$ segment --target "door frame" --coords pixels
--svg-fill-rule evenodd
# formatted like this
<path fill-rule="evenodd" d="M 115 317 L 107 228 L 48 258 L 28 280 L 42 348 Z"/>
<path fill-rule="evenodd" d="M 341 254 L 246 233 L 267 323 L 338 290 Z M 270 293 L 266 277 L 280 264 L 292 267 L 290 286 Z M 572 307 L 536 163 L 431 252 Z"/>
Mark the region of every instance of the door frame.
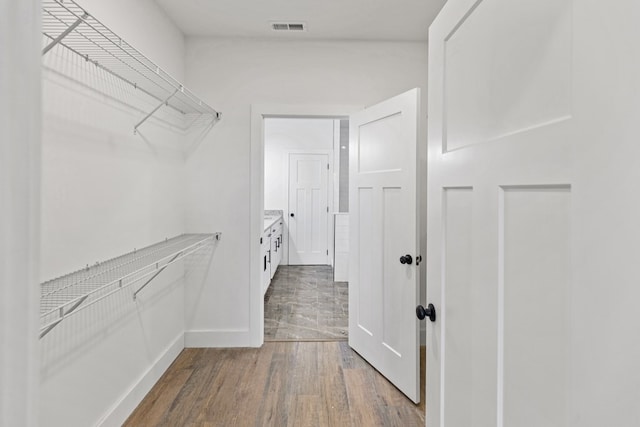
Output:
<path fill-rule="evenodd" d="M 327 220 L 327 234 L 326 238 L 328 251 L 327 259 L 328 265 L 333 266 L 332 249 L 334 240 L 330 237 L 333 235 L 333 223 L 331 220 L 331 216 L 334 211 L 335 202 L 334 183 L 335 179 L 334 160 L 333 152 L 330 150 L 301 150 L 292 149 L 290 150 L 283 150 L 284 155 L 282 169 L 288 171 L 285 178 L 283 177 L 285 187 L 289 189 L 290 181 L 290 156 L 293 154 L 311 154 L 309 155 L 318 154 L 327 155 L 327 159 L 329 164 L 328 180 L 327 185 L 327 199 L 329 210 Z M 283 241 L 286 241 L 286 246 L 283 245 L 284 250 L 283 259 L 286 255 L 287 265 L 289 265 L 289 232 L 289 211 L 283 211 L 284 221 L 287 224 L 286 231 L 283 236 Z M 286 201 L 287 207 L 289 207 L 290 190 L 287 190 Z"/>
<path fill-rule="evenodd" d="M 263 231 L 264 211 L 264 118 L 309 118 L 348 119 L 351 114 L 365 108 L 361 105 L 303 105 L 281 104 L 251 104 L 250 152 L 250 251 L 249 255 L 250 275 L 249 306 L 249 326 L 250 346 L 255 347 L 261 347 L 264 342 L 264 302 L 261 283 L 260 254 L 260 237 Z"/>
<path fill-rule="evenodd" d="M 40 32 L 41 10 L 40 1 L 31 0 L 15 3 L 15 7 L 7 8 L 2 20 L 8 24 L 1 33 L 15 35 L 15 39 L 0 38 L 0 49 L 3 60 L 0 64 L 0 85 L 3 89 L 9 85 L 20 87 L 19 91 L 10 90 L 0 98 L 0 109 L 12 122 L 0 129 L 0 144 L 3 154 L 0 158 L 0 167 L 3 171 L 3 179 L 0 183 L 0 198 L 14 201 L 3 206 L 0 218 L 3 240 L 0 246 L 0 255 L 10 260 L 0 271 L 0 308 L 3 318 L 12 322 L 0 322 L 0 342 L 8 344 L 1 350 L 4 354 L 0 358 L 0 408 L 3 412 L 0 422 L 9 425 L 38 426 L 40 378 L 40 343 L 37 337 L 40 324 L 39 310 L 40 286 L 40 233 L 41 199 L 42 101 L 41 54 L 33 48 L 40 46 L 42 36 Z M 3 230 L 12 230 L 5 234 Z"/>

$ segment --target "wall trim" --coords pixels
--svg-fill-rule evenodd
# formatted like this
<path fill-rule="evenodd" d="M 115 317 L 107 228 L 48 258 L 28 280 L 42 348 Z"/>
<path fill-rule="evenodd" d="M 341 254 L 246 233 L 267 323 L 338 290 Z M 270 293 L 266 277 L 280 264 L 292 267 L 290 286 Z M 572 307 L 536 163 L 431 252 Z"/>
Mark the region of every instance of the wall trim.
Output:
<path fill-rule="evenodd" d="M 341 149 L 340 132 L 340 120 L 336 119 L 334 122 L 334 129 L 333 138 L 334 142 L 333 147 L 333 181 L 334 185 L 333 194 L 333 213 L 340 213 L 340 188 L 339 184 L 340 178 L 340 169 L 342 153 Z"/>
<path fill-rule="evenodd" d="M 100 427 L 121 426 L 149 392 L 185 347 L 185 335 L 181 332 L 166 349 L 152 364 L 140 378 L 121 398 L 102 418 L 97 424 Z"/>
<path fill-rule="evenodd" d="M 244 347 L 257 347 L 252 342 L 249 328 L 244 330 L 198 330 L 186 331 L 184 343 L 186 348 L 221 348 Z"/>

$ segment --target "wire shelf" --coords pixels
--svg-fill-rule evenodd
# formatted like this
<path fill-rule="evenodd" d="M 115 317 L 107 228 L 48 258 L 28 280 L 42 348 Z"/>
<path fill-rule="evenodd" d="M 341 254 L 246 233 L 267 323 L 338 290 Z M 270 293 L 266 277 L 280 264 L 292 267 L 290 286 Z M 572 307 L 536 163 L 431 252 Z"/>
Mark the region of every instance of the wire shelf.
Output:
<path fill-rule="evenodd" d="M 202 117 L 210 117 L 211 122 L 215 123 L 221 118 L 221 114 L 209 106 L 170 75 L 87 12 L 73 0 L 42 0 L 42 32 L 49 43 L 43 48 L 43 56 L 57 44 L 63 46 L 103 70 L 123 80 L 132 86 L 157 100 L 160 104 L 135 126 L 135 130 L 161 107 L 166 106 L 181 114 L 187 124 L 195 122 Z"/>
<path fill-rule="evenodd" d="M 143 288 L 169 265 L 210 245 L 214 239 L 219 240 L 221 234 L 184 234 L 164 241 L 94 265 L 64 276 L 41 283 L 40 316 L 40 339 L 64 319 L 119 291 L 147 279 L 133 294 L 134 299 Z"/>

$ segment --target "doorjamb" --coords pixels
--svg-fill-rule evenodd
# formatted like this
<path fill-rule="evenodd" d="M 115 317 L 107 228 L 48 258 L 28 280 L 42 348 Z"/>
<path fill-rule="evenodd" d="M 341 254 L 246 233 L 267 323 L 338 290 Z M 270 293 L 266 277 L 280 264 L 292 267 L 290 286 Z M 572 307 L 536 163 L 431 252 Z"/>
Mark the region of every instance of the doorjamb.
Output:
<path fill-rule="evenodd" d="M 260 348 L 264 341 L 264 309 L 262 288 L 260 278 L 260 237 L 263 231 L 264 211 L 264 118 L 316 118 L 339 119 L 348 118 L 351 114 L 365 107 L 357 105 L 302 105 L 280 104 L 252 104 L 251 109 L 250 150 L 250 248 L 249 259 L 250 270 L 249 309 L 249 331 L 251 346 Z"/>

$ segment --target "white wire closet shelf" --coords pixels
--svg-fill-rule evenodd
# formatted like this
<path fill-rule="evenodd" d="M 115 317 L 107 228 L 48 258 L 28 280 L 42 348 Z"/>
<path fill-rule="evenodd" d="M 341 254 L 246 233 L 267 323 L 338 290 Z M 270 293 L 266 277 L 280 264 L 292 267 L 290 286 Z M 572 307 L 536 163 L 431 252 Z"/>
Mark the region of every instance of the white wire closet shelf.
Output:
<path fill-rule="evenodd" d="M 211 245 L 215 239 L 220 240 L 221 233 L 212 234 L 184 234 L 164 241 L 91 266 L 41 284 L 40 315 L 40 339 L 66 318 L 99 301 L 134 284 L 143 282 L 133 294 L 134 301 L 139 292 L 167 267 L 177 261 Z"/>
<path fill-rule="evenodd" d="M 183 115 L 186 123 L 191 123 L 208 116 L 213 124 L 221 119 L 221 114 L 205 103 L 170 75 L 125 41 L 72 0 L 43 0 L 42 31 L 48 42 L 41 53 L 44 55 L 57 45 L 63 46 L 96 66 L 121 79 L 159 102 L 158 106 L 134 126 L 134 132 L 161 107 L 166 106 Z"/>

